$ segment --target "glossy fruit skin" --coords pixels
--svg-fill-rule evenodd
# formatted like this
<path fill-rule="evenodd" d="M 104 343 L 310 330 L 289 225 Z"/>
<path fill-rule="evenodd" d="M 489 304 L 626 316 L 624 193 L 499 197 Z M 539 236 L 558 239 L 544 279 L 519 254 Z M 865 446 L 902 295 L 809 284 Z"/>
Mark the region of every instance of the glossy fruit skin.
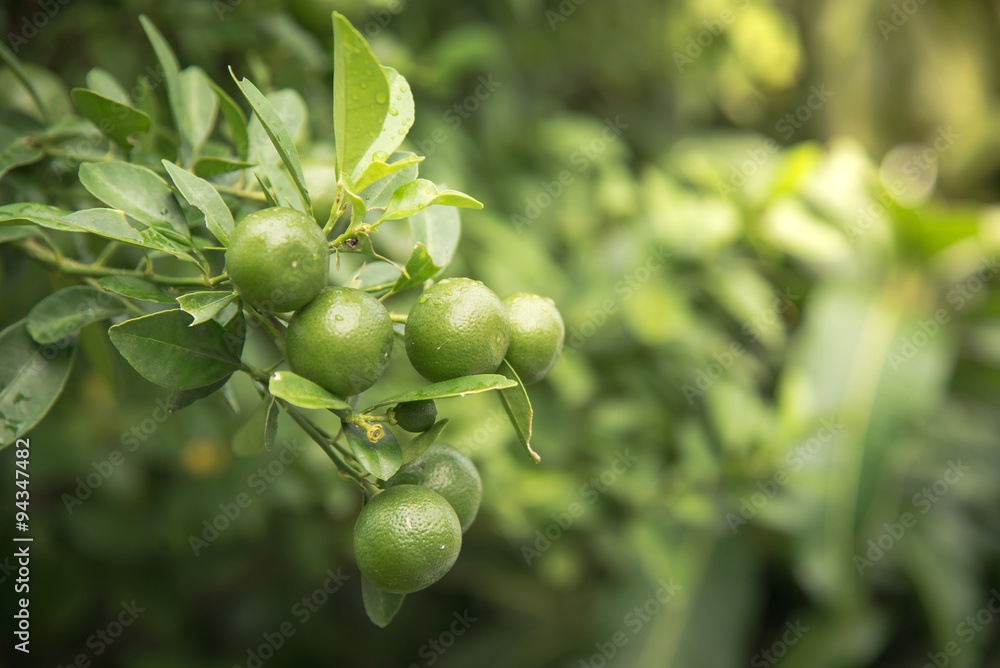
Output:
<path fill-rule="evenodd" d="M 423 454 L 413 461 L 403 466 L 387 483 L 391 486 L 408 484 L 417 485 L 430 489 L 443 496 L 455 511 L 459 519 L 463 534 L 471 526 L 478 512 L 482 495 L 482 484 L 480 476 L 474 464 L 463 454 L 452 446 L 439 442 L 434 444 Z"/>
<path fill-rule="evenodd" d="M 389 488 L 373 497 L 360 513 L 354 529 L 354 551 L 359 568 L 364 577 L 381 589 L 390 593 L 407 594 L 426 588 L 444 576 L 456 561 L 461 548 L 462 538 L 461 526 L 454 510 L 441 495 L 427 488 L 414 485 L 402 485 Z"/>
<path fill-rule="evenodd" d="M 555 363 L 561 353 L 565 334 L 565 328 L 561 315 L 552 300 L 541 296 L 524 292 L 517 292 L 510 295 L 503 300 L 511 325 L 511 339 L 506 358 L 524 385 L 534 383 L 545 377 Z"/>
<path fill-rule="evenodd" d="M 424 292 L 409 312 L 404 335 L 406 351 L 412 365 L 426 379 L 437 382 L 468 375 L 494 372 L 502 361 L 509 345 L 510 327 L 506 311 L 498 297 L 481 282 L 466 278 L 453 278 L 440 281 Z"/>
<path fill-rule="evenodd" d="M 397 404 L 393 409 L 393 413 L 398 425 L 405 430 L 411 432 L 422 432 L 428 430 L 434 425 L 437 414 L 437 410 L 434 401 L 428 399 Z"/>
<path fill-rule="evenodd" d="M 310 302 L 326 286 L 329 257 L 328 242 L 316 222 L 300 212 L 289 208 L 273 207 L 249 214 L 236 226 L 225 254 L 226 269 L 236 290 L 247 303 L 261 310 L 272 312 L 284 312 L 298 309 Z"/>
<path fill-rule="evenodd" d="M 292 371 L 318 384 L 334 394 L 345 397 L 358 394 L 372 386 L 381 376 L 388 364 L 393 345 L 393 330 L 389 314 L 381 303 L 366 292 L 347 287 L 331 287 L 325 289 L 309 304 L 295 313 L 288 326 L 285 343 L 287 358 Z"/>

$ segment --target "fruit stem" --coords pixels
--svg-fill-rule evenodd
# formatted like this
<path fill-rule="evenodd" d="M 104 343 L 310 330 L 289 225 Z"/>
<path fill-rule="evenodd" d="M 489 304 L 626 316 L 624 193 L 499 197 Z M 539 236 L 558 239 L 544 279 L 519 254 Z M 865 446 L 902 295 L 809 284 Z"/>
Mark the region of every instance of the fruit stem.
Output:
<path fill-rule="evenodd" d="M 283 400 L 278 399 L 281 405 L 290 417 L 320 446 L 341 472 L 361 483 L 364 483 L 364 476 L 350 465 L 346 461 L 332 444 L 335 438 L 331 439 L 324 437 L 312 423 L 296 409 Z"/>
<path fill-rule="evenodd" d="M 397 323 L 407 323 L 407 314 L 398 314 L 390 312 L 390 321 Z"/>

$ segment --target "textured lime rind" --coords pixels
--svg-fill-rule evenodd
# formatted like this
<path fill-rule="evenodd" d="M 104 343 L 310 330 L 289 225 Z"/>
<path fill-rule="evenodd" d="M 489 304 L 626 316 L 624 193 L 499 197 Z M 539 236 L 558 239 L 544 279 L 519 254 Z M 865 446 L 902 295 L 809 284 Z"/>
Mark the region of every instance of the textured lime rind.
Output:
<path fill-rule="evenodd" d="M 541 296 L 524 292 L 516 292 L 505 298 L 503 303 L 507 311 L 511 327 L 510 345 L 506 354 L 506 358 L 524 384 L 534 383 L 546 376 L 553 366 L 561 353 L 565 334 L 565 328 L 561 315 L 552 300 Z"/>
<path fill-rule="evenodd" d="M 467 457 L 454 447 L 444 443 L 435 443 L 422 455 L 413 461 L 403 466 L 388 482 L 389 486 L 407 485 L 418 485 L 434 491 L 443 496 L 455 511 L 460 521 L 463 534 L 471 526 L 478 512 L 482 495 L 482 484 L 480 476 L 475 466 Z"/>

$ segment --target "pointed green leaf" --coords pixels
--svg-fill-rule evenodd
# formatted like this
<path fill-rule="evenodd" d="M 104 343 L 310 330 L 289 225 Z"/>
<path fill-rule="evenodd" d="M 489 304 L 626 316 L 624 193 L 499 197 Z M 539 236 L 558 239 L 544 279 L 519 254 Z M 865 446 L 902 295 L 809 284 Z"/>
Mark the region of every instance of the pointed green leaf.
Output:
<path fill-rule="evenodd" d="M 163 159 L 164 166 L 183 197 L 204 214 L 207 228 L 223 246 L 227 246 L 235 225 L 231 212 L 218 192 L 210 183 Z"/>
<path fill-rule="evenodd" d="M 0 60 L 8 66 L 14 74 L 17 79 L 22 83 L 37 106 L 41 114 L 43 124 L 48 125 L 51 121 L 51 115 L 34 85 L 24 69 L 21 63 L 10 49 L 4 43 L 0 42 Z"/>
<path fill-rule="evenodd" d="M 510 388 L 517 386 L 517 379 L 513 380 L 499 374 L 481 374 L 462 377 L 431 384 L 419 389 L 406 392 L 381 400 L 370 408 L 375 408 L 396 403 L 461 396 L 497 389 Z"/>
<path fill-rule="evenodd" d="M 368 439 L 366 431 L 352 424 L 344 423 L 344 433 L 355 457 L 366 470 L 380 480 L 386 480 L 396 473 L 402 464 L 403 459 L 402 450 L 391 431 L 384 429 L 382 435 L 377 441 L 373 442 Z"/>
<path fill-rule="evenodd" d="M 402 272 L 391 289 L 391 295 L 419 285 L 439 272 L 442 267 L 435 264 L 423 243 L 417 243 L 414 248 Z"/>
<path fill-rule="evenodd" d="M 383 120 L 380 132 L 366 151 L 364 156 L 352 172 L 355 177 L 366 171 L 373 161 L 383 161 L 395 152 L 402 143 L 413 124 L 415 116 L 415 106 L 411 90 L 405 78 L 390 66 L 383 68 L 389 88 L 389 106 Z M 360 190 L 364 186 L 357 186 Z"/>
<path fill-rule="evenodd" d="M 0 180 L 10 171 L 17 167 L 35 163 L 42 159 L 45 154 L 34 146 L 31 139 L 27 137 L 17 137 L 7 144 L 0 153 Z"/>
<path fill-rule="evenodd" d="M 381 628 L 386 627 L 398 612 L 405 598 L 405 594 L 395 594 L 383 591 L 362 576 L 362 592 L 364 607 L 367 614 L 372 622 Z"/>
<path fill-rule="evenodd" d="M 393 193 L 405 184 L 416 179 L 418 175 L 418 161 L 413 161 L 414 154 L 407 152 L 398 152 L 390 158 L 390 164 L 394 164 L 399 161 L 410 161 L 407 166 L 389 177 L 372 184 L 359 193 L 367 210 L 376 209 L 385 209 L 392 197 Z"/>
<path fill-rule="evenodd" d="M 334 41 L 334 70 L 333 95 L 334 131 L 339 173 L 346 179 L 352 174 L 368 149 L 380 134 L 389 106 L 389 87 L 385 72 L 363 37 L 340 12 L 333 12 Z"/>
<path fill-rule="evenodd" d="M 147 114 L 131 106 L 109 98 L 94 91 L 75 87 L 71 92 L 73 102 L 82 115 L 93 123 L 109 138 L 126 151 L 132 147 L 127 138 L 133 134 L 149 131 L 151 120 Z"/>
<path fill-rule="evenodd" d="M 309 409 L 321 409 L 350 410 L 350 406 L 342 400 L 315 383 L 289 371 L 280 371 L 274 373 L 270 379 L 268 388 L 270 393 L 296 406 Z"/>
<path fill-rule="evenodd" d="M 130 225 L 123 211 L 99 208 L 78 211 L 61 218 L 59 222 L 64 223 L 70 231 L 81 232 L 88 232 L 134 246 L 160 251 L 174 256 L 182 260 L 198 264 L 197 260 L 188 253 L 191 248 L 189 239 L 186 247 L 167 237 L 158 230 L 151 228 L 138 230 Z"/>
<path fill-rule="evenodd" d="M 78 231 L 75 227 L 61 221 L 62 217 L 68 215 L 68 211 L 52 206 L 28 202 L 0 206 L 0 226 L 35 224 L 45 228 L 61 231 Z"/>
<path fill-rule="evenodd" d="M 267 399 L 267 407 L 264 426 L 263 442 L 265 450 L 270 450 L 275 442 L 278 427 L 279 405 L 275 398 L 272 396 Z"/>
<path fill-rule="evenodd" d="M 236 295 L 231 291 L 202 291 L 189 293 L 179 296 L 177 300 L 182 310 L 195 317 L 189 326 L 195 326 L 212 318 L 235 299 Z"/>
<path fill-rule="evenodd" d="M 242 159 L 246 159 L 249 149 L 249 139 L 247 133 L 247 118 L 241 109 L 227 92 L 210 79 L 209 83 L 219 100 L 221 110 L 226 120 L 237 155 Z M 201 177 L 207 175 L 198 173 Z"/>
<path fill-rule="evenodd" d="M 540 461 L 540 456 L 531 448 L 530 441 L 532 433 L 533 412 L 528 395 L 516 373 L 505 358 L 498 370 L 505 376 L 515 382 L 514 386 L 499 390 L 500 401 L 511 422 L 520 441 L 524 447 L 529 457 L 536 463 Z"/>
<path fill-rule="evenodd" d="M 261 189 L 268 207 L 274 207 L 279 206 L 278 202 L 275 200 L 274 196 L 262 179 L 260 175 L 255 170 L 254 175 Z"/>
<path fill-rule="evenodd" d="M 179 88 L 183 102 L 185 117 L 183 124 L 186 129 L 188 142 L 191 147 L 193 154 L 197 154 L 201 147 L 210 135 L 215 126 L 219 110 L 220 102 L 205 73 L 200 67 L 192 66 L 185 69 L 179 73 Z"/>
<path fill-rule="evenodd" d="M 154 172 L 142 166 L 118 161 L 83 163 L 79 170 L 80 181 L 89 192 L 113 209 L 119 209 L 135 219 L 160 231 L 169 230 L 186 238 L 190 233 L 184 216 L 168 184 Z"/>
<path fill-rule="evenodd" d="M 444 428 L 448 424 L 448 419 L 442 419 L 437 422 L 429 429 L 419 434 L 403 447 L 403 463 L 404 465 L 416 459 L 426 452 L 434 443 L 440 435 Z"/>
<path fill-rule="evenodd" d="M 458 211 L 454 207 L 434 205 L 410 216 L 409 222 L 410 229 L 413 240 L 424 244 L 434 264 L 442 268 L 448 265 L 457 247 L 461 231 L 461 224 Z"/>
<path fill-rule="evenodd" d="M 171 414 L 213 394 L 224 386 L 232 376 L 228 375 L 208 385 L 184 390 L 176 390 L 169 396 L 167 412 Z"/>
<path fill-rule="evenodd" d="M 279 155 L 282 162 L 288 170 L 297 189 L 307 207 L 311 212 L 311 201 L 307 191 L 299 157 L 297 150 L 287 128 L 272 105 L 248 79 L 237 80 L 234 72 L 230 69 L 230 73 L 237 82 Z"/>
<path fill-rule="evenodd" d="M 377 181 L 424 160 L 424 156 L 412 156 L 393 163 L 389 163 L 382 161 L 372 161 L 367 164 L 362 173 L 356 180 L 354 184 L 354 190 L 361 191 Z"/>
<path fill-rule="evenodd" d="M 34 340 L 40 344 L 53 343 L 76 331 L 86 324 L 126 313 L 127 309 L 126 304 L 119 298 L 99 289 L 83 286 L 74 286 L 62 289 L 47 296 L 35 305 L 28 314 L 26 321 L 26 329 Z"/>
<path fill-rule="evenodd" d="M 99 95 L 125 106 L 131 106 L 127 92 L 115 76 L 106 70 L 96 67 L 88 71 L 85 80 L 87 88 Z"/>
<path fill-rule="evenodd" d="M 104 290 L 136 300 L 167 304 L 175 304 L 175 299 L 165 293 L 156 285 L 140 278 L 128 276 L 109 276 L 98 279 L 97 283 Z"/>
<path fill-rule="evenodd" d="M 32 340 L 26 330 L 24 321 L 19 321 L 0 332 L 0 447 L 5 447 L 27 432 L 42 419 L 62 392 L 71 369 L 75 355 L 76 345 L 68 338 L 65 343 L 41 345 Z"/>
<path fill-rule="evenodd" d="M 450 190 L 439 191 L 434 183 L 425 179 L 417 179 L 403 185 L 394 192 L 380 220 L 393 220 L 406 218 L 434 204 L 466 208 L 481 209 L 484 205 L 473 198 L 461 192 Z"/>
<path fill-rule="evenodd" d="M 185 139 L 190 136 L 189 129 L 185 127 L 187 116 L 184 106 L 180 80 L 180 68 L 175 54 L 161 33 L 147 16 L 140 15 L 140 22 L 153 48 L 159 62 L 163 70 L 169 106 L 181 140 L 181 152 L 184 159 L 188 157 L 190 150 Z"/>
<path fill-rule="evenodd" d="M 177 309 L 160 312 L 126 321 L 109 329 L 109 338 L 122 355 L 139 373 L 152 382 L 173 389 L 188 389 L 213 383 L 239 369 L 242 340 L 237 344 L 214 319 L 189 328 L 192 316 Z"/>

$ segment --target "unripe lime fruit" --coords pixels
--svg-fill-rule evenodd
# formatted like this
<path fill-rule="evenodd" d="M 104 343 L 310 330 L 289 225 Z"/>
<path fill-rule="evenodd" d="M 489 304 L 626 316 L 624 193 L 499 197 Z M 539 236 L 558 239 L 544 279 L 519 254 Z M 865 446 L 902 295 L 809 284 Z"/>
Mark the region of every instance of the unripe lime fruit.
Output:
<path fill-rule="evenodd" d="M 458 518 L 451 506 L 440 494 L 424 487 L 413 485 L 402 485 L 389 488 L 378 494 L 362 509 L 354 528 L 354 551 L 359 568 L 364 577 L 381 589 L 390 593 L 405 594 L 423 589 L 442 578 L 456 561 L 461 548 L 462 532 Z"/>
<path fill-rule="evenodd" d="M 516 292 L 505 298 L 503 303 L 507 311 L 511 327 L 510 345 L 505 357 L 524 384 L 534 383 L 543 378 L 548 373 L 561 353 L 565 332 L 564 324 L 561 315 L 551 299 L 524 292 Z"/>
<path fill-rule="evenodd" d="M 412 365 L 423 376 L 434 383 L 462 376 L 494 372 L 501 363 L 509 345 L 510 327 L 505 309 L 497 296 L 481 282 L 466 278 L 453 278 L 440 281 L 424 292 L 409 312 L 405 328 L 405 348 Z"/>
<path fill-rule="evenodd" d="M 366 292 L 347 287 L 332 287 L 324 290 L 312 301 L 293 316 L 288 326 L 285 344 L 287 358 L 292 371 L 318 384 L 327 390 L 340 396 L 351 396 L 368 389 L 380 378 L 388 363 L 393 344 L 393 330 L 389 314 L 379 301 Z"/>
<path fill-rule="evenodd" d="M 463 533 L 471 526 L 476 516 L 480 505 L 482 493 L 482 484 L 480 476 L 474 464 L 463 454 L 452 446 L 442 443 L 435 443 L 423 454 L 413 461 L 403 466 L 387 483 L 391 486 L 413 484 L 433 490 L 444 497 L 455 511 L 460 521 Z"/>
<path fill-rule="evenodd" d="M 327 240 L 316 222 L 300 212 L 289 208 L 273 207 L 249 214 L 235 228 L 225 254 L 226 269 L 233 285 L 244 300 L 254 307 L 271 312 L 291 311 L 302 307 L 314 298 L 326 285 L 329 253 Z"/>
<path fill-rule="evenodd" d="M 428 399 L 397 404 L 392 411 L 398 425 L 405 430 L 412 432 L 422 432 L 428 430 L 434 425 L 437 414 L 437 410 L 433 400 Z"/>

